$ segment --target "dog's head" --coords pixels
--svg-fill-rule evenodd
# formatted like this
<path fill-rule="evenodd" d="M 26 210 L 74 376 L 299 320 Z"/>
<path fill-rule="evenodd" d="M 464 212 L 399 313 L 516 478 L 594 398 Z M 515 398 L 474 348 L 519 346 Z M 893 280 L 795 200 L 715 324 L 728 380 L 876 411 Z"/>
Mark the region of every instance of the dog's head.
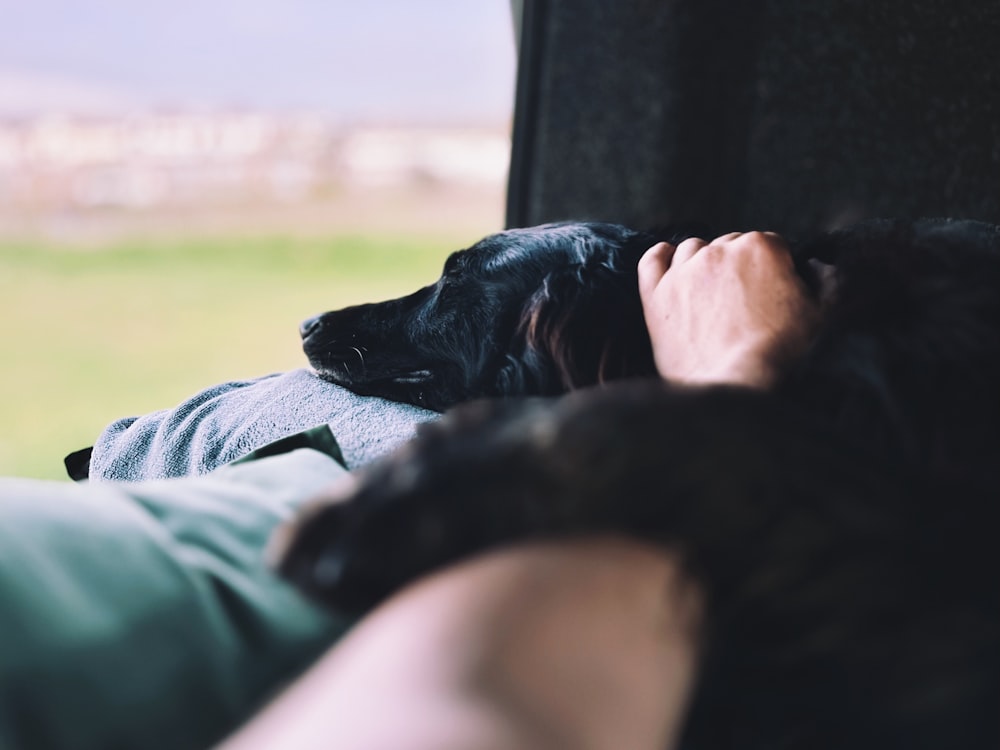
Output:
<path fill-rule="evenodd" d="M 303 349 L 320 377 L 365 395 L 374 395 L 440 410 L 475 397 L 513 395 L 548 395 L 627 376 L 653 375 L 655 370 L 637 291 L 636 265 L 643 252 L 660 239 L 676 241 L 688 234 L 679 228 L 656 235 L 606 223 L 564 223 L 504 231 L 449 256 L 441 276 L 435 283 L 399 299 L 327 312 L 302 323 Z"/>

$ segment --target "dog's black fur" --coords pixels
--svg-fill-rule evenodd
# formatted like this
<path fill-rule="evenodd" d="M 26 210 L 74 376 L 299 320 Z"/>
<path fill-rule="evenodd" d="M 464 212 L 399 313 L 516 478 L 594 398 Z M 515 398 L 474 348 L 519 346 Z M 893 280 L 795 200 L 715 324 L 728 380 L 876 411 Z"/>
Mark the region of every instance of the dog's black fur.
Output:
<path fill-rule="evenodd" d="M 672 392 L 664 384 L 648 381 L 580 391 L 560 399 L 481 401 L 457 407 L 393 457 L 370 468 L 346 502 L 319 505 L 309 511 L 287 545 L 280 570 L 314 596 L 346 612 L 361 613 L 417 576 L 497 544 L 612 530 L 677 549 L 707 596 L 700 681 L 682 746 L 692 750 L 780 748 L 874 750 L 888 748 L 995 748 L 1000 677 L 995 499 L 956 486 L 939 490 L 865 450 L 775 396 L 732 389 Z"/>
<path fill-rule="evenodd" d="M 598 531 L 619 531 L 678 548 L 708 596 L 707 653 L 686 736 L 687 748 L 982 748 L 998 746 L 1000 691 L 1000 556 L 997 546 L 1000 437 L 1000 231 L 994 226 L 956 220 L 866 223 L 795 247 L 799 263 L 813 257 L 836 265 L 836 284 L 818 338 L 769 395 L 731 390 L 672 392 L 661 384 L 635 384 L 582 391 L 560 400 L 472 404 L 454 411 L 403 450 L 360 475 L 360 485 L 345 503 L 321 504 L 285 531 L 280 570 L 329 605 L 359 614 L 418 575 L 498 543 Z"/>
<path fill-rule="evenodd" d="M 1000 353 L 1000 227 L 976 221 L 927 219 L 915 221 L 874 221 L 822 236 L 794 247 L 799 263 L 813 258 L 835 265 L 836 293 L 827 308 L 816 342 L 778 385 L 779 394 L 810 411 L 830 418 L 847 434 L 882 451 L 888 451 L 946 481 L 964 482 L 974 478 L 1000 490 Z"/>
<path fill-rule="evenodd" d="M 364 395 L 374 395 L 440 410 L 474 398 L 516 395 L 550 395 L 627 376 L 653 376 L 655 369 L 637 293 L 636 268 L 640 255 L 659 240 L 675 242 L 699 232 L 700 227 L 678 225 L 655 232 L 641 232 L 620 225 L 601 223 L 562 223 L 496 233 L 448 258 L 439 281 L 403 298 L 331 311 L 307 320 L 301 326 L 304 351 L 319 376 Z"/>
<path fill-rule="evenodd" d="M 660 239 L 676 242 L 706 229 L 684 224 L 652 234 L 613 224 L 567 223 L 501 232 L 451 256 L 438 282 L 403 298 L 325 313 L 302 323 L 304 350 L 320 376 L 355 391 L 441 410 L 478 397 L 553 395 L 622 378 L 656 375 L 637 291 L 636 264 L 643 251 Z M 917 462 L 930 461 L 940 473 L 963 476 L 969 465 L 990 469 L 982 447 L 992 445 L 994 425 L 1000 424 L 1000 404 L 983 397 L 1000 379 L 998 291 L 1000 287 L 1000 229 L 977 221 L 927 219 L 914 221 L 874 221 L 793 244 L 794 263 L 812 295 L 821 292 L 813 261 L 834 265 L 836 292 L 815 345 L 778 386 L 783 395 L 829 416 L 858 438 L 893 447 Z M 971 424 L 966 416 L 972 411 L 984 415 Z M 991 474 L 1000 487 L 1000 463 Z"/>

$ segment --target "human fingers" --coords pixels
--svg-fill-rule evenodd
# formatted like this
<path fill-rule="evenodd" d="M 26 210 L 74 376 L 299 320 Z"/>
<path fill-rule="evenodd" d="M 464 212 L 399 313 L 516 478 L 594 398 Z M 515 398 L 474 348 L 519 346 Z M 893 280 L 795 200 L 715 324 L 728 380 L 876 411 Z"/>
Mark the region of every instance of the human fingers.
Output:
<path fill-rule="evenodd" d="M 784 238 L 774 232 L 752 231 L 744 233 L 732 233 L 718 237 L 711 242 L 706 252 L 712 251 L 719 262 L 739 265 L 750 260 L 773 270 L 788 269 L 793 265 L 790 249 Z"/>
<path fill-rule="evenodd" d="M 776 233 L 768 231 L 752 231 L 748 232 L 734 232 L 723 235 L 712 240 L 711 245 L 716 246 L 751 247 L 757 247 L 775 250 L 787 251 L 788 247 L 783 237 Z"/>
<path fill-rule="evenodd" d="M 670 267 L 676 248 L 667 242 L 660 242 L 649 248 L 640 258 L 637 269 L 640 297 L 644 298 L 650 294 Z"/>
<path fill-rule="evenodd" d="M 709 242 L 697 237 L 692 237 L 685 240 L 678 245 L 673 257 L 672 264 L 674 266 L 684 263 L 691 259 L 702 248 L 710 244 Z"/>
<path fill-rule="evenodd" d="M 730 232 L 715 238 L 708 244 L 715 245 L 725 244 L 734 241 L 745 234 L 741 232 Z"/>
<path fill-rule="evenodd" d="M 761 236 L 762 240 L 773 250 L 777 251 L 781 254 L 787 256 L 789 261 L 791 260 L 791 249 L 783 236 L 773 232 L 766 231 L 757 233 Z"/>
<path fill-rule="evenodd" d="M 747 234 L 747 237 L 752 239 L 752 241 L 768 246 L 774 249 L 778 249 L 784 251 L 788 251 L 788 245 L 784 238 L 779 234 L 771 231 L 755 231 Z"/>

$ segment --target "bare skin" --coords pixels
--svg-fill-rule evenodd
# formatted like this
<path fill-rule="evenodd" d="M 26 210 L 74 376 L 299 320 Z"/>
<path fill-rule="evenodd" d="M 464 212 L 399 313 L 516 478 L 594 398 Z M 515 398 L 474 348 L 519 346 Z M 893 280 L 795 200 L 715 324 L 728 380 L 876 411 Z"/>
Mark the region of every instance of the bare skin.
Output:
<path fill-rule="evenodd" d="M 683 579 L 675 559 L 667 551 L 613 536 L 525 545 L 495 552 L 439 572 L 399 593 L 365 619 L 283 695 L 222 746 L 221 750 L 254 750 L 277 747 L 384 750 L 618 750 L 658 750 L 675 747 L 696 673 L 701 602 L 698 587 Z M 819 314 L 794 271 L 785 241 L 771 233 L 753 232 L 653 246 L 639 262 L 639 289 L 660 375 L 675 382 L 694 384 L 729 383 L 766 388 L 774 382 L 782 363 L 805 347 Z"/>
<path fill-rule="evenodd" d="M 672 382 L 695 384 L 732 383 L 764 388 L 773 384 L 782 364 L 805 348 L 818 318 L 818 311 L 794 270 L 787 245 L 778 235 L 765 232 L 731 233 L 709 242 L 693 237 L 675 247 L 664 242 L 651 247 L 638 263 L 639 291 L 659 373 Z"/>
<path fill-rule="evenodd" d="M 219 749 L 244 750 L 283 747 L 350 750 L 659 750 L 675 746 L 693 682 L 697 657 L 697 631 L 701 606 L 698 588 L 683 578 L 673 556 L 658 548 L 613 536 L 574 541 L 530 544 L 496 552 L 453 567 L 409 587 L 371 614 L 272 705 Z"/>

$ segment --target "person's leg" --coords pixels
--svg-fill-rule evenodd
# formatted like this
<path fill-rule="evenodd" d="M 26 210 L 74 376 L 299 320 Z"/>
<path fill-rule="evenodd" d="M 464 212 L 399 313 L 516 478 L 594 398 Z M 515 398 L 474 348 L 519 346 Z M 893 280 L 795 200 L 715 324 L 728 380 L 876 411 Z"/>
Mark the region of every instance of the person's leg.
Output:
<path fill-rule="evenodd" d="M 227 750 L 272 747 L 417 750 L 492 748 L 620 748 L 660 750 L 673 746 L 681 726 L 696 667 L 700 597 L 696 586 L 684 578 L 675 559 L 660 549 L 619 538 L 603 537 L 569 542 L 531 544 L 499 551 L 450 568 L 410 587 L 374 612 L 290 689 L 224 745 Z"/>

